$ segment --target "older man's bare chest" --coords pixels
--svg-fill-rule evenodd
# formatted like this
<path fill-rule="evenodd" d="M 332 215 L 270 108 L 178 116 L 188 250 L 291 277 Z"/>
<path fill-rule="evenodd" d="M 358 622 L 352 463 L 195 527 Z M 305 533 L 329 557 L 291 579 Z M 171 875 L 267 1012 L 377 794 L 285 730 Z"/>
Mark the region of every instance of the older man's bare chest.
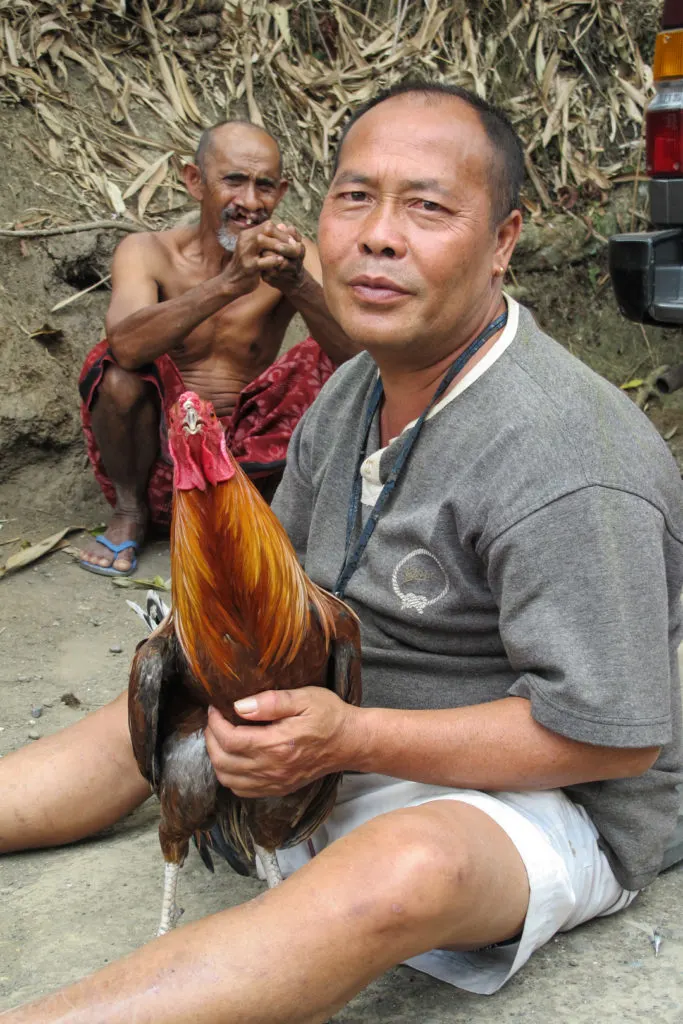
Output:
<path fill-rule="evenodd" d="M 182 344 L 169 352 L 188 387 L 214 403 L 218 415 L 224 415 L 232 411 L 241 390 L 273 362 L 279 350 L 290 316 L 279 292 L 262 282 L 254 291 L 236 299 L 202 322 L 187 336 Z M 183 268 L 182 272 L 170 273 L 160 288 L 160 301 L 178 297 L 205 281 L 200 274 Z"/>

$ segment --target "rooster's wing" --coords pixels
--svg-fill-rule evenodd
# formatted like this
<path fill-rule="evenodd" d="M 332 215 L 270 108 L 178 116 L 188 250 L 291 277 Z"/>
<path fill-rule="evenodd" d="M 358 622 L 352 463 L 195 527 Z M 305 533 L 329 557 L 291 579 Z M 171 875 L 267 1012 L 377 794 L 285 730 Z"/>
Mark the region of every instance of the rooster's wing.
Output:
<path fill-rule="evenodd" d="M 248 852 L 254 842 L 268 850 L 295 845 L 308 839 L 327 818 L 335 804 L 338 786 L 343 773 L 332 773 L 282 797 L 240 801 L 223 795 L 223 803 L 227 812 L 223 818 L 221 827 L 231 846 Z M 334 629 L 328 643 L 326 663 L 320 684 L 327 687 L 348 703 L 359 705 L 361 701 L 361 654 L 359 621 L 353 611 L 345 604 L 322 590 L 317 590 L 317 598 L 332 614 Z M 320 646 L 324 632 L 315 602 L 311 607 L 311 616 L 316 625 L 310 630 L 297 659 L 295 685 L 309 685 L 306 668 L 314 662 L 313 651 Z"/>
<path fill-rule="evenodd" d="M 326 677 L 326 685 L 344 701 L 357 706 L 362 701 L 360 625 L 356 615 L 346 604 L 324 591 L 318 589 L 318 595 L 331 611 L 334 622 L 334 635 L 330 640 Z M 311 613 L 319 623 L 320 620 L 314 605 L 311 603 Z"/>
<path fill-rule="evenodd" d="M 129 727 L 134 754 L 142 775 L 149 781 L 155 791 L 159 789 L 161 768 L 160 755 L 164 737 L 161 733 L 161 720 L 164 707 L 170 694 L 175 688 L 180 675 L 182 655 L 173 629 L 162 627 L 159 631 L 139 644 L 131 667 L 128 695 L 128 709 Z"/>

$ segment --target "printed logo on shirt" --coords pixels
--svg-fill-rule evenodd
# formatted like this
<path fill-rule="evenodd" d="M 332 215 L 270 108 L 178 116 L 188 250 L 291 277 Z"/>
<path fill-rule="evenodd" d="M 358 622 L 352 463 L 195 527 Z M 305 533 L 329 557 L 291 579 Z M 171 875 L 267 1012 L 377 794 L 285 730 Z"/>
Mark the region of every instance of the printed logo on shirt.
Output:
<path fill-rule="evenodd" d="M 401 610 L 412 609 L 423 615 L 426 608 L 444 598 L 449 589 L 449 582 L 445 571 L 439 560 L 428 550 L 421 548 L 410 552 L 399 561 L 392 574 L 392 589 L 401 602 Z"/>

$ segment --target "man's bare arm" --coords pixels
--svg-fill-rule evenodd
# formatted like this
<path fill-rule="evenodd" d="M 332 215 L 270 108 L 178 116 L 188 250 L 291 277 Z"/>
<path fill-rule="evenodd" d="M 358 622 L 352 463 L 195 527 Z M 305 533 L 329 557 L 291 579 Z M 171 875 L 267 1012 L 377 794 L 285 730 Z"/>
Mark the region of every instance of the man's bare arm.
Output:
<path fill-rule="evenodd" d="M 255 229 L 243 232 L 234 255 L 223 272 L 176 298 L 159 302 L 159 277 L 163 274 L 163 260 L 158 241 L 152 236 L 130 236 L 118 246 L 112 265 L 112 297 L 106 320 L 107 337 L 116 360 L 123 369 L 134 370 L 176 347 L 203 321 L 236 298 L 251 291 L 258 285 L 262 271 L 272 269 L 280 264 L 282 258 L 271 252 L 261 256 L 255 242 Z"/>
<path fill-rule="evenodd" d="M 277 226 L 270 224 L 262 226 L 262 240 L 268 240 L 286 260 L 283 266 L 263 274 L 264 279 L 283 293 L 283 303 L 290 317 L 297 312 L 303 317 L 309 330 L 324 352 L 338 365 L 357 354 L 361 350 L 345 333 L 329 312 L 322 289 L 322 270 L 316 245 L 312 241 L 302 238 L 298 231 L 290 226 L 278 224 Z"/>
<path fill-rule="evenodd" d="M 519 697 L 510 697 L 488 703 L 450 710 L 410 711 L 387 709 L 359 709 L 357 750 L 349 767 L 431 783 L 483 790 L 546 790 L 589 782 L 640 775 L 655 763 L 660 748 L 618 748 L 593 745 L 577 741 L 548 730 L 532 717 L 530 701 Z"/>
<path fill-rule="evenodd" d="M 212 710 L 206 735 L 207 747 L 219 781 L 243 797 L 274 796 L 292 792 L 313 779 L 341 770 L 377 773 L 424 783 L 485 791 L 545 790 L 588 782 L 641 775 L 655 762 L 660 748 L 614 748 L 578 742 L 548 730 L 533 719 L 529 700 L 512 697 L 469 707 L 428 711 L 351 707 L 322 687 L 308 687 L 291 691 L 267 691 L 256 696 L 257 710 L 248 712 L 238 703 L 236 709 L 246 721 L 266 721 L 274 724 L 262 729 L 232 725 Z"/>
<path fill-rule="evenodd" d="M 307 240 L 303 271 L 300 283 L 288 292 L 286 298 L 296 311 L 302 315 L 311 333 L 323 350 L 336 364 L 340 364 L 358 353 L 361 349 L 345 333 L 329 312 L 322 289 L 322 271 L 317 249 L 314 243 Z"/>

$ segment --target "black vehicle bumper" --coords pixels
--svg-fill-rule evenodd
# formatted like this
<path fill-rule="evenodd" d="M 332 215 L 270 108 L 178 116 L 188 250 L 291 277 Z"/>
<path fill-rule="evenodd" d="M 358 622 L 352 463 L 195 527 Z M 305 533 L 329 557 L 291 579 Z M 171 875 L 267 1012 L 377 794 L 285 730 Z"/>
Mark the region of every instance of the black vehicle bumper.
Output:
<path fill-rule="evenodd" d="M 683 325 L 683 178 L 650 180 L 650 218 L 657 230 L 612 236 L 609 241 L 609 269 L 613 287 L 620 310 L 624 316 L 633 321 L 663 326 Z"/>
<path fill-rule="evenodd" d="M 683 227 L 612 236 L 609 241 L 609 271 L 618 305 L 623 315 L 633 321 L 650 324 L 671 325 L 683 325 Z"/>

